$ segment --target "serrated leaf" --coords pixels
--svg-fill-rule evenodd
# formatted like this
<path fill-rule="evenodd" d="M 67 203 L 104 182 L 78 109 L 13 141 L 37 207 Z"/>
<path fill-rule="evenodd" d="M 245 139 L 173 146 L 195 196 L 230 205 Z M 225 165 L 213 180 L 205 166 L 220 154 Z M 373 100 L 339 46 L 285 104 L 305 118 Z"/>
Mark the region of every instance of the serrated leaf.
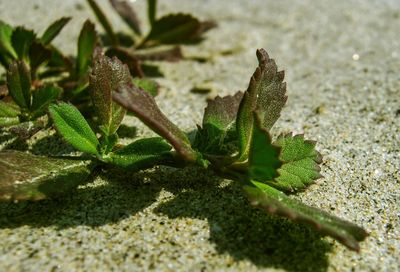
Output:
<path fill-rule="evenodd" d="M 284 163 L 278 170 L 280 176 L 268 183 L 268 184 L 280 190 L 293 192 L 294 191 L 306 188 L 309 185 L 316 179 L 321 177 L 319 164 L 322 162 L 322 158 L 319 152 L 315 150 L 316 143 L 313 141 L 305 140 L 303 135 L 294 135 L 289 134 L 284 136 L 281 136 L 273 143 L 281 148 L 281 153 L 279 158 Z"/>
<path fill-rule="evenodd" d="M 30 47 L 34 40 L 35 40 L 36 36 L 33 31 L 25 29 L 26 28 L 21 27 L 17 27 L 13 32 L 11 37 L 12 45 L 17 55 L 19 60 L 22 60 L 29 64 L 30 63 L 29 54 Z"/>
<path fill-rule="evenodd" d="M 148 47 L 155 46 L 161 44 L 172 44 L 191 43 L 199 41 L 202 34 L 206 31 L 215 26 L 215 24 L 211 22 L 201 22 L 196 18 L 191 15 L 179 13 L 180 14 L 170 14 L 163 17 L 155 21 L 152 25 L 151 31 L 142 42 L 139 47 Z"/>
<path fill-rule="evenodd" d="M 94 24 L 87 20 L 86 20 L 81 30 L 78 40 L 78 51 L 77 60 L 76 71 L 78 78 L 85 76 L 87 72 L 92 58 L 93 52 L 98 42 L 98 39 Z"/>
<path fill-rule="evenodd" d="M 165 142 L 162 138 L 157 137 L 155 138 L 148 138 L 137 140 L 130 144 L 110 154 L 111 162 L 116 165 L 121 167 L 128 168 L 134 171 L 151 167 L 164 161 L 170 159 L 171 155 L 170 154 L 171 146 Z"/>
<path fill-rule="evenodd" d="M 251 205 L 262 209 L 271 214 L 282 216 L 294 221 L 308 224 L 315 229 L 323 234 L 331 236 L 352 250 L 359 251 L 359 242 L 364 240 L 369 234 L 362 228 L 352 223 L 343 220 L 313 207 L 310 207 L 294 199 L 290 198 L 283 193 L 265 184 L 253 181 L 251 186 L 243 186 Z"/>
<path fill-rule="evenodd" d="M 51 104 L 49 107 L 49 112 L 59 134 L 69 143 L 78 150 L 91 154 L 98 156 L 99 155 L 98 151 L 99 141 L 87 122 L 79 111 L 73 106 L 69 104 L 65 103 L 60 103 L 58 104 Z"/>
<path fill-rule="evenodd" d="M 119 87 L 118 92 L 113 92 L 113 99 L 128 110 L 133 112 L 141 121 L 158 134 L 167 140 L 175 149 L 178 153 L 185 161 L 193 163 L 199 160 L 197 152 L 192 149 L 190 142 L 185 133 L 183 132 L 174 124 L 161 112 L 152 96 L 147 92 L 131 84 L 129 85 L 123 85 Z"/>
<path fill-rule="evenodd" d="M 16 107 L 8 103 L 6 103 L 0 100 L 0 127 L 3 126 L 9 126 L 14 125 L 19 123 L 19 119 L 18 116 L 20 113 L 19 109 Z"/>
<path fill-rule="evenodd" d="M 261 123 L 261 119 L 256 114 L 256 122 L 253 128 L 252 138 L 250 143 L 249 154 L 249 175 L 251 179 L 256 180 L 262 182 L 271 180 L 279 175 L 277 169 L 281 167 L 282 163 L 279 158 L 281 150 L 281 148 L 272 144 L 271 141 L 271 137 L 268 131 L 263 127 Z"/>
<path fill-rule="evenodd" d="M 11 96 L 17 105 L 24 109 L 29 109 L 31 106 L 31 78 L 29 69 L 27 65 L 22 61 L 14 61 L 9 67 L 7 74 L 7 84 L 9 92 Z"/>
<path fill-rule="evenodd" d="M 148 6 L 147 8 L 148 12 L 148 16 L 149 22 L 151 26 L 153 25 L 156 19 L 157 5 L 157 0 L 147 0 L 147 4 Z"/>
<path fill-rule="evenodd" d="M 46 85 L 37 90 L 35 90 L 32 94 L 32 104 L 31 111 L 33 112 L 34 118 L 38 117 L 45 114 L 47 110 L 48 105 L 59 97 L 62 92 L 62 90 L 60 87 L 51 85 Z"/>
<path fill-rule="evenodd" d="M 17 151 L 0 151 L 0 201 L 40 200 L 51 197 L 61 196 L 67 194 L 85 181 L 91 172 L 94 166 L 92 161 L 75 158 L 54 158 L 39 156 Z"/>
<path fill-rule="evenodd" d="M 46 45 L 50 43 L 60 32 L 69 21 L 70 21 L 71 17 L 62 17 L 51 24 L 45 31 L 40 39 L 43 44 Z"/>
<path fill-rule="evenodd" d="M 51 59 L 52 53 L 51 49 L 47 48 L 42 44 L 40 42 L 34 41 L 33 41 L 31 45 L 29 50 L 30 66 L 32 71 L 35 72 L 41 64 L 45 63 Z"/>
<path fill-rule="evenodd" d="M 99 116 L 100 125 L 104 127 L 108 135 L 115 133 L 119 126 L 125 114 L 125 109 L 112 101 L 112 92 L 116 91 L 119 86 L 125 84 L 130 84 L 131 79 L 128 67 L 115 57 L 111 59 L 99 53 L 94 59 L 91 73 L 89 77 L 91 96 L 98 118 Z"/>
<path fill-rule="evenodd" d="M 237 120 L 237 129 L 239 136 L 240 152 L 239 161 L 244 161 L 247 159 L 249 150 L 251 135 L 255 121 L 254 120 L 253 112 L 256 110 L 261 118 L 263 127 L 269 130 L 280 116 L 280 113 L 287 99 L 286 93 L 286 84 L 283 83 L 284 75 L 283 71 L 277 71 L 277 66 L 274 60 L 269 58 L 268 53 L 263 49 L 257 50 L 257 56 L 259 63 L 259 65 L 251 78 L 248 89 L 245 93 L 242 101 L 240 105 Z"/>
<path fill-rule="evenodd" d="M 87 0 L 88 3 L 92 9 L 100 23 L 103 27 L 107 34 L 112 44 L 112 45 L 116 46 L 119 44 L 117 35 L 116 35 L 111 26 L 111 25 L 108 20 L 104 13 L 96 2 L 95 0 Z"/>
<path fill-rule="evenodd" d="M 135 85 L 141 89 L 145 90 L 146 91 L 154 97 L 158 95 L 159 90 L 159 86 L 156 81 L 153 80 L 148 78 L 134 78 L 132 81 L 134 85 Z"/>
<path fill-rule="evenodd" d="M 17 58 L 17 55 L 12 45 L 12 41 L 11 39 L 13 31 L 13 28 L 9 25 L 0 20 L 0 55 L 8 55 L 6 59 L 10 61 Z M 3 63 L 5 64 L 9 64 L 8 61 L 7 63 Z"/>
<path fill-rule="evenodd" d="M 120 16 L 136 34 L 141 35 L 141 31 L 140 22 L 136 12 L 133 8 L 128 2 L 119 0 L 109 0 L 112 6 L 117 12 Z"/>
<path fill-rule="evenodd" d="M 232 140 L 229 134 L 236 135 L 235 130 L 235 120 L 240 102 L 243 96 L 243 92 L 238 92 L 233 96 L 229 95 L 222 98 L 218 96 L 212 100 L 209 100 L 205 109 L 201 128 L 196 135 L 195 146 L 203 152 L 215 154 L 224 153 L 225 146 L 227 144 L 225 140 Z"/>

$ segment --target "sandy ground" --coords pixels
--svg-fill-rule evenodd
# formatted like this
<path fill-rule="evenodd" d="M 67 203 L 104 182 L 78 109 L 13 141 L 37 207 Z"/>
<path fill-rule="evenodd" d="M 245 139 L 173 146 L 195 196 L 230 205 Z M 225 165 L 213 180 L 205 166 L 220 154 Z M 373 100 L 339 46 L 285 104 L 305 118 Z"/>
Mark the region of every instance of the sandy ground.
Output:
<path fill-rule="evenodd" d="M 164 86 L 157 100 L 165 113 L 185 130 L 190 131 L 200 122 L 206 96 L 190 93 L 191 88 L 211 88 L 209 96 L 230 94 L 245 89 L 256 64 L 255 49 L 264 47 L 286 73 L 289 101 L 273 131 L 277 134 L 283 132 L 305 133 L 307 138 L 318 140 L 318 148 L 324 156 L 322 171 L 324 178 L 298 196 L 305 202 L 357 223 L 369 230 L 370 236 L 361 245 L 361 253 L 355 253 L 329 238 L 323 238 L 306 227 L 251 209 L 235 184 L 214 178 L 210 173 L 196 169 L 177 170 L 170 168 L 157 168 L 144 173 L 122 173 L 112 170 L 100 172 L 89 185 L 80 188 L 76 193 L 65 198 L 34 203 L 0 204 L 0 266 L 2 271 L 92 271 L 96 270 L 217 271 L 400 271 L 400 157 L 400 1 L 375 1 L 288 1 L 219 1 L 215 0 L 199 1 L 160 1 L 160 14 L 176 10 L 196 13 L 200 18 L 217 20 L 219 27 L 209 33 L 202 45 L 183 48 L 187 56 L 208 58 L 207 63 L 187 60 L 175 64 L 165 63 L 159 65 L 165 77 L 158 80 Z M 71 54 L 75 52 L 75 42 L 83 20 L 94 17 L 84 1 L 10 1 L 0 0 L 0 18 L 8 23 L 29 26 L 41 33 L 48 24 L 63 15 L 74 17 L 54 43 Z M 50 137 L 40 140 L 29 148 L 42 151 L 66 147 Z M 128 30 L 105 1 L 101 1 L 117 30 Z M 137 136 L 151 133 L 130 116 L 124 121 L 127 126 L 135 125 Z M 138 1 L 134 4 L 145 18 L 145 1 Z"/>

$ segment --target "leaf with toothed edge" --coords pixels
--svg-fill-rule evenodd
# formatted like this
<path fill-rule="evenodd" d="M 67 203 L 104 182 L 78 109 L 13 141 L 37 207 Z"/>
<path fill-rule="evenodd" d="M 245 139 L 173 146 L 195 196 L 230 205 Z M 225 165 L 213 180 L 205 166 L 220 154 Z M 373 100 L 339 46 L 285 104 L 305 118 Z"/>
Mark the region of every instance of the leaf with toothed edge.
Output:
<path fill-rule="evenodd" d="M 202 128 L 199 129 L 196 135 L 195 144 L 196 148 L 203 152 L 215 154 L 225 154 L 225 148 L 228 142 L 236 141 L 236 128 L 235 124 L 238 107 L 243 96 L 243 92 L 237 92 L 234 96 L 230 95 L 223 97 L 218 96 L 212 100 L 209 100 L 203 116 Z"/>
<path fill-rule="evenodd" d="M 70 157 L 64 157 L 54 158 L 34 155 L 17 151 L 8 150 L 0 152 L 0 201 L 42 200 L 42 199 L 64 195 L 69 193 L 75 189 L 87 179 L 95 165 L 93 161 Z"/>
<path fill-rule="evenodd" d="M 31 100 L 31 77 L 29 69 L 27 65 L 22 61 L 14 61 L 9 67 L 7 74 L 7 84 L 9 92 L 15 103 L 23 109 L 30 109 L 32 101 Z"/>
<path fill-rule="evenodd" d="M 131 78 L 128 67 L 115 57 L 110 58 L 99 53 L 95 55 L 93 62 L 92 69 L 89 77 L 91 96 L 96 113 L 99 118 L 99 123 L 104 128 L 107 135 L 111 135 L 116 132 L 125 114 L 125 109 L 120 106 L 112 100 L 112 92 L 116 91 L 120 85 L 131 83 Z"/>
<path fill-rule="evenodd" d="M 283 81 L 285 72 L 277 70 L 277 66 L 274 60 L 269 58 L 268 53 L 263 49 L 257 50 L 257 56 L 259 63 L 259 65 L 251 78 L 248 89 L 245 93 L 239 108 L 237 119 L 237 129 L 239 137 L 240 150 L 239 161 L 243 161 L 247 160 L 251 140 L 254 123 L 254 119 L 253 112 L 256 110 L 261 118 L 263 127 L 269 130 L 280 116 L 280 113 L 287 99 L 286 93 L 286 85 Z"/>
<path fill-rule="evenodd" d="M 147 92 L 130 83 L 129 85 L 121 85 L 117 92 L 113 92 L 113 99 L 123 107 L 132 112 L 146 125 L 169 142 L 183 159 L 188 162 L 194 163 L 199 160 L 198 153 L 191 148 L 191 144 L 185 133 L 183 132 L 164 115 L 158 107 L 153 97 Z"/>
<path fill-rule="evenodd" d="M 338 218 L 316 208 L 308 206 L 294 199 L 290 198 L 283 193 L 263 183 L 252 181 L 250 185 L 245 185 L 244 190 L 249 200 L 251 205 L 264 210 L 268 213 L 282 216 L 297 222 L 306 223 L 321 233 L 332 237 L 352 250 L 359 251 L 359 242 L 363 241 L 369 234 L 362 228 L 354 224 Z"/>
<path fill-rule="evenodd" d="M 294 135 L 288 134 L 280 137 L 273 143 L 277 146 L 281 147 L 282 151 L 279 157 L 283 164 L 278 170 L 279 176 L 272 181 L 266 182 L 270 185 L 280 190 L 292 192 L 298 190 L 304 189 L 315 180 L 321 177 L 319 164 L 322 162 L 322 157 L 319 152 L 315 150 L 316 141 L 305 140 L 303 135 Z"/>
<path fill-rule="evenodd" d="M 29 64 L 30 63 L 29 54 L 30 47 L 31 45 L 34 41 L 36 37 L 35 33 L 22 27 L 18 27 L 13 30 L 12 37 L 11 36 L 12 45 L 17 55 L 19 60 L 23 60 L 24 62 Z"/>

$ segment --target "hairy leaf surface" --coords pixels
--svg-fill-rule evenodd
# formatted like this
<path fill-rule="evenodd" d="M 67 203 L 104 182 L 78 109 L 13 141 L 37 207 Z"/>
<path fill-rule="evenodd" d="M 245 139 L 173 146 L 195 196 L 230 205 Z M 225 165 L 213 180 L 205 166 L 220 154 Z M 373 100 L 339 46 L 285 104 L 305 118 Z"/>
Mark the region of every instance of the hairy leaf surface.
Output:
<path fill-rule="evenodd" d="M 99 155 L 98 150 L 99 142 L 96 136 L 92 130 L 89 125 L 81 114 L 75 107 L 69 104 L 65 103 L 60 103 L 58 104 L 53 104 L 49 106 L 49 112 L 58 132 L 64 139 L 74 147 L 80 151 L 95 155 Z"/>
<path fill-rule="evenodd" d="M 112 92 L 116 91 L 120 85 L 129 84 L 131 79 L 128 67 L 115 57 L 111 59 L 99 53 L 94 60 L 92 70 L 89 78 L 90 84 L 91 96 L 96 113 L 99 118 L 101 126 L 105 129 L 108 135 L 115 133 L 119 126 L 125 114 L 125 109 L 112 101 Z"/>
<path fill-rule="evenodd" d="M 27 65 L 22 61 L 14 61 L 9 67 L 7 74 L 7 84 L 9 92 L 11 96 L 17 105 L 24 109 L 29 109 L 31 106 L 31 91 L 30 93 L 31 85 L 31 78 L 29 69 Z"/>
<path fill-rule="evenodd" d="M 113 165 L 114 164 L 121 167 L 127 168 L 134 171 L 147 168 L 163 162 L 169 159 L 171 155 L 170 151 L 172 147 L 166 143 L 164 139 L 157 137 L 153 138 L 149 138 L 141 139 L 137 140 L 130 144 L 118 150 L 110 155 Z"/>
<path fill-rule="evenodd" d="M 34 155 L 22 152 L 9 150 L 0 152 L 0 201 L 31 200 L 39 200 L 51 197 L 61 196 L 68 193 L 86 180 L 94 166 L 93 162 L 76 158 L 53 158 Z"/>
<path fill-rule="evenodd" d="M 202 124 L 202 128 L 199 129 L 196 135 L 196 145 L 202 152 L 221 153 L 225 147 L 228 141 L 234 141 L 237 139 L 230 139 L 234 138 L 236 125 L 235 127 L 236 116 L 240 102 L 243 96 L 243 92 L 238 92 L 232 96 L 231 95 L 220 98 L 218 95 L 215 99 L 208 101 L 204 114 Z"/>
<path fill-rule="evenodd" d="M 8 103 L 6 103 L 0 100 L 0 127 L 3 126 L 7 126 L 14 125 L 19 123 L 19 119 L 18 116 L 20 113 L 19 109 L 15 106 L 12 105 Z"/>
<path fill-rule="evenodd" d="M 256 123 L 253 129 L 252 137 L 250 145 L 249 154 L 249 175 L 251 179 L 263 182 L 271 180 L 279 175 L 278 168 L 281 167 L 282 163 L 279 158 L 281 148 L 272 144 L 271 141 L 271 137 L 268 131 L 263 127 L 261 123 L 261 119 L 256 115 Z"/>
<path fill-rule="evenodd" d="M 294 199 L 290 198 L 283 193 L 265 184 L 253 181 L 251 186 L 244 186 L 244 189 L 251 204 L 251 205 L 262 209 L 271 214 L 282 216 L 297 222 L 306 223 L 323 234 L 331 236 L 352 250 L 359 251 L 359 242 L 364 240 L 368 234 L 364 229 L 352 223 L 342 220 L 323 211 L 306 205 Z"/>
<path fill-rule="evenodd" d="M 141 35 L 141 31 L 140 22 L 136 12 L 133 8 L 127 1 L 115 0 L 110 0 L 110 2 L 112 6 L 117 12 L 120 16 L 136 34 Z"/>
<path fill-rule="evenodd" d="M 138 118 L 150 128 L 169 142 L 182 157 L 185 160 L 189 162 L 196 162 L 198 158 L 197 154 L 191 147 L 190 142 L 186 135 L 161 112 L 152 96 L 147 92 L 132 84 L 120 86 L 117 92 L 113 92 L 113 99 L 128 110 L 133 112 Z"/>
<path fill-rule="evenodd" d="M 69 21 L 70 21 L 71 17 L 62 17 L 51 24 L 45 31 L 40 39 L 42 43 L 46 45 L 50 43 L 60 32 Z"/>
<path fill-rule="evenodd" d="M 321 178 L 320 169 L 321 168 L 317 165 L 322 162 L 322 158 L 319 152 L 315 150 L 316 143 L 313 141 L 305 140 L 303 135 L 294 135 L 289 134 L 284 136 L 281 136 L 273 143 L 282 149 L 280 156 L 283 164 L 278 170 L 279 176 L 269 184 L 280 190 L 288 191 L 292 192 L 297 190 L 306 188 L 309 185 L 316 179 Z"/>
<path fill-rule="evenodd" d="M 257 50 L 257 56 L 259 63 L 259 65 L 251 78 L 248 89 L 245 93 L 239 108 L 237 123 L 237 130 L 239 134 L 240 152 L 240 156 L 239 160 L 243 161 L 247 159 L 249 150 L 251 135 L 255 121 L 252 113 L 256 110 L 262 121 L 262 126 L 268 130 L 270 129 L 279 117 L 282 109 L 287 100 L 286 91 L 286 84 L 283 83 L 284 75 L 283 71 L 277 71 L 277 66 L 274 60 L 269 58 L 268 53 L 263 49 Z"/>

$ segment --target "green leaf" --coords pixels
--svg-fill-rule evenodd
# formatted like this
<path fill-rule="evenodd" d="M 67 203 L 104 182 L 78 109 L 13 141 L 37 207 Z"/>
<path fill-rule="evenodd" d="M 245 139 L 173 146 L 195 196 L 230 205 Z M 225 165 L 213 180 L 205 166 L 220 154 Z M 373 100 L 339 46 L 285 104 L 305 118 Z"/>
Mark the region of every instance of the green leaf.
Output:
<path fill-rule="evenodd" d="M 103 27 L 107 34 L 113 46 L 117 46 L 119 43 L 117 35 L 116 35 L 111 26 L 111 25 L 108 20 L 104 13 L 100 8 L 96 2 L 95 0 L 87 0 L 87 1 L 95 14 L 97 18 Z"/>
<path fill-rule="evenodd" d="M 92 57 L 93 52 L 98 42 L 98 38 L 97 34 L 95 30 L 95 26 L 88 20 L 86 20 L 81 30 L 78 40 L 78 45 L 77 66 L 76 64 L 77 71 L 76 71 L 78 78 L 85 76 L 88 70 Z"/>
<path fill-rule="evenodd" d="M 119 87 L 118 92 L 113 92 L 113 99 L 128 110 L 134 113 L 141 121 L 158 134 L 167 140 L 175 149 L 182 158 L 187 162 L 194 163 L 198 161 L 199 155 L 192 148 L 189 140 L 184 132 L 183 132 L 174 124 L 161 112 L 152 96 L 147 92 L 132 84 L 130 85 L 123 85 Z"/>
<path fill-rule="evenodd" d="M 12 45 L 12 41 L 11 39 L 13 31 L 13 28 L 7 24 L 0 20 L 0 55 L 7 55 L 10 59 L 9 58 L 10 61 L 17 58 L 17 55 Z"/>
<path fill-rule="evenodd" d="M 50 43 L 60 32 L 69 21 L 70 21 L 71 17 L 62 17 L 51 24 L 45 31 L 40 39 L 42 43 L 46 45 Z"/>
<path fill-rule="evenodd" d="M 150 32 L 147 36 L 138 47 L 140 48 L 144 47 L 148 47 L 155 46 L 161 44 L 171 44 L 192 43 L 200 41 L 201 35 L 206 31 L 215 26 L 215 24 L 211 22 L 201 22 L 196 18 L 188 14 L 171 14 L 163 17 L 157 20 L 152 24 L 152 28 Z"/>
<path fill-rule="evenodd" d="M 286 91 L 286 84 L 283 83 L 284 75 L 283 71 L 277 71 L 277 67 L 274 60 L 269 58 L 268 53 L 264 49 L 256 50 L 259 64 L 251 79 L 247 90 L 240 105 L 237 120 L 237 129 L 239 136 L 240 152 L 239 161 L 243 161 L 247 160 L 255 119 L 254 121 L 253 113 L 256 109 L 262 121 L 262 126 L 268 130 L 270 129 L 279 117 L 282 109 L 287 100 Z"/>
<path fill-rule="evenodd" d="M 9 103 L 6 103 L 0 100 L 0 127 L 3 126 L 9 126 L 14 125 L 19 123 L 19 119 L 18 116 L 20 113 L 19 109 Z"/>
<path fill-rule="evenodd" d="M 268 213 L 282 216 L 294 221 L 308 224 L 315 229 L 323 234 L 328 235 L 332 237 L 352 250 L 359 251 L 359 242 L 364 240 L 369 234 L 362 228 L 352 223 L 342 220 L 323 211 L 306 205 L 294 199 L 290 198 L 283 193 L 265 184 L 253 181 L 251 186 L 243 186 L 251 205 L 264 210 Z"/>
<path fill-rule="evenodd" d="M 29 109 L 31 106 L 31 78 L 29 69 L 27 65 L 22 61 L 14 61 L 9 67 L 7 74 L 7 84 L 9 92 L 15 103 L 23 109 Z"/>
<path fill-rule="evenodd" d="M 280 190 L 293 192 L 294 191 L 305 188 L 315 180 L 321 177 L 319 164 L 322 162 L 322 157 L 315 149 L 316 142 L 308 140 L 305 140 L 303 135 L 295 135 L 296 136 L 289 135 L 281 136 L 273 143 L 281 148 L 280 160 L 284 163 L 278 170 L 280 176 L 268 183 L 270 185 Z"/>
<path fill-rule="evenodd" d="M 91 154 L 98 156 L 99 154 L 98 150 L 99 142 L 96 136 L 92 130 L 87 122 L 78 110 L 73 106 L 69 104 L 65 103 L 60 103 L 58 104 L 51 104 L 49 107 L 49 112 L 58 132 L 65 140 L 78 150 Z"/>
<path fill-rule="evenodd" d="M 235 126 L 236 116 L 240 102 L 243 96 L 243 92 L 238 92 L 233 96 L 229 95 L 222 98 L 218 96 L 213 100 L 209 100 L 203 116 L 202 127 L 196 135 L 195 144 L 198 149 L 203 152 L 215 154 L 223 154 L 227 144 L 227 142 L 236 140 Z"/>
<path fill-rule="evenodd" d="M 256 124 L 253 128 L 252 138 L 250 143 L 249 154 L 249 175 L 251 179 L 256 180 L 262 182 L 271 180 L 279 175 L 277 169 L 281 167 L 282 163 L 279 158 L 281 148 L 272 144 L 270 135 L 266 129 L 262 127 L 261 120 L 258 115 L 255 116 Z"/>
<path fill-rule="evenodd" d="M 132 81 L 134 85 L 138 86 L 137 87 L 146 91 L 154 97 L 158 95 L 159 90 L 159 86 L 156 81 L 153 80 L 148 78 L 134 78 Z"/>
<path fill-rule="evenodd" d="M 130 144 L 110 154 L 111 162 L 116 165 L 121 167 L 128 168 L 134 171 L 147 168 L 152 167 L 156 164 L 159 164 L 167 160 L 170 160 L 171 156 L 170 149 L 171 151 L 171 146 L 165 142 L 162 138 L 157 137 L 153 138 L 148 138 L 137 140 Z"/>
<path fill-rule="evenodd" d="M 117 90 L 120 85 L 131 83 L 131 79 L 128 67 L 115 57 L 111 59 L 99 53 L 94 59 L 91 73 L 89 77 L 91 96 L 96 113 L 99 118 L 100 124 L 105 130 L 106 134 L 110 135 L 116 132 L 125 114 L 125 109 L 112 101 L 112 92 Z"/>
<path fill-rule="evenodd" d="M 141 35 L 141 31 L 140 22 L 136 12 L 133 8 L 128 2 L 119 0 L 110 0 L 110 2 L 112 6 L 117 12 L 120 16 L 128 25 L 137 35 Z"/>
<path fill-rule="evenodd" d="M 38 117 L 45 114 L 47 110 L 48 105 L 59 97 L 62 92 L 62 90 L 60 87 L 51 85 L 47 85 L 45 86 L 40 88 L 32 93 L 32 105 L 31 110 L 34 114 L 34 118 Z"/>
<path fill-rule="evenodd" d="M 54 158 L 39 156 L 17 151 L 0 151 L 0 201 L 40 200 L 45 198 L 61 196 L 68 193 L 76 188 L 86 180 L 94 167 L 93 161 L 84 160 L 77 158 Z"/>
<path fill-rule="evenodd" d="M 150 25 L 153 26 L 154 23 L 156 19 L 157 4 L 157 0 L 147 0 L 148 10 L 148 17 Z"/>
<path fill-rule="evenodd" d="M 22 27 L 18 27 L 13 31 L 11 39 L 12 41 L 12 45 L 17 55 L 19 60 L 22 60 L 29 64 L 30 63 L 29 54 L 30 47 L 36 37 L 33 31 L 26 29 Z"/>

